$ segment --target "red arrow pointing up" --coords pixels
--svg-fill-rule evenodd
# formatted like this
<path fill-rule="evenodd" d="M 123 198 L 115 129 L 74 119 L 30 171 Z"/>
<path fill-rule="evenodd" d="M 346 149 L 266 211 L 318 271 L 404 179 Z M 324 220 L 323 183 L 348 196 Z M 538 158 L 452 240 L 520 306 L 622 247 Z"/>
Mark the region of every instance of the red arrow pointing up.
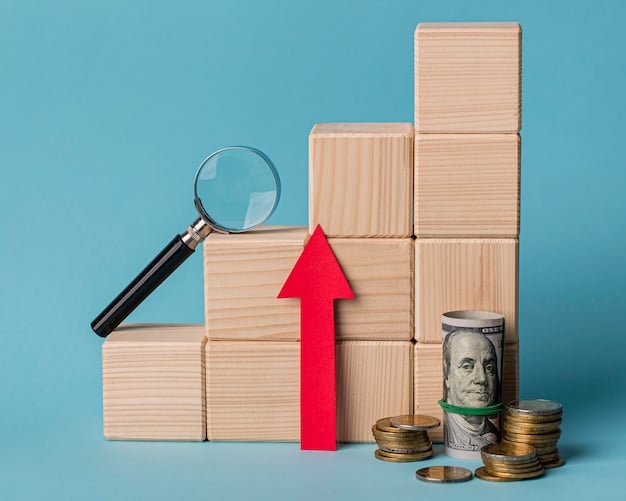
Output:
<path fill-rule="evenodd" d="M 279 298 L 301 297 L 301 450 L 336 450 L 336 411 L 334 299 L 353 299 L 354 295 L 330 247 L 322 229 L 318 224 L 277 297 Z"/>

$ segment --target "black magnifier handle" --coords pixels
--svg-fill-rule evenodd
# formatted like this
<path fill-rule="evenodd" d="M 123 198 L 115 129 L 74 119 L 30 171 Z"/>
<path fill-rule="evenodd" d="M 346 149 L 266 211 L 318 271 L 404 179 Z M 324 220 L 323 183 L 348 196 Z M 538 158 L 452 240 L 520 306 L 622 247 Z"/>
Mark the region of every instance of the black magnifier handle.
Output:
<path fill-rule="evenodd" d="M 172 240 L 137 276 L 91 323 L 92 328 L 100 337 L 105 337 L 109 334 L 148 296 L 192 254 L 199 243 L 211 233 L 212 229 L 202 218 L 198 218 L 182 235 L 176 235 Z"/>

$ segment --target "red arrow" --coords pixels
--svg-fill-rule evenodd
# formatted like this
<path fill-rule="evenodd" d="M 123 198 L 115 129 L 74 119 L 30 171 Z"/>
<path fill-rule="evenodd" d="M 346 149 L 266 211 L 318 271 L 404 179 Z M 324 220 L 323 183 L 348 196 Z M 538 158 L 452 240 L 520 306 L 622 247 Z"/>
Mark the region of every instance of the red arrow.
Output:
<path fill-rule="evenodd" d="M 321 227 L 318 225 L 307 243 L 277 298 L 301 298 L 301 384 L 301 410 L 301 450 L 336 450 L 336 411 L 334 299 L 353 299 L 354 295 L 333 253 Z"/>

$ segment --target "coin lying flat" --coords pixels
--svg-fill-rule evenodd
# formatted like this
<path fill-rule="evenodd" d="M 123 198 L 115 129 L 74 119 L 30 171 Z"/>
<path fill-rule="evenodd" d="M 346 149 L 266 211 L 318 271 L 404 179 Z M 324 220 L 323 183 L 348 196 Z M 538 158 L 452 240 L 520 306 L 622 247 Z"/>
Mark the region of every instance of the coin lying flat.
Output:
<path fill-rule="evenodd" d="M 562 420 L 563 416 L 562 412 L 553 414 L 540 415 L 532 414 L 521 414 L 507 407 L 504 411 L 503 416 L 504 418 L 515 421 L 520 423 L 531 424 L 545 424 L 559 422 L 559 424 Z"/>
<path fill-rule="evenodd" d="M 391 432 L 383 431 L 375 427 L 372 427 L 372 432 L 375 437 L 378 438 L 393 440 L 407 440 L 405 441 L 414 440 L 430 440 L 428 436 L 425 432 L 404 430 L 399 429 L 395 432 Z"/>
<path fill-rule="evenodd" d="M 403 415 L 390 418 L 391 425 L 406 430 L 422 431 L 439 427 L 440 425 L 440 420 L 434 417 L 425 415 L 415 414 L 413 415 Z"/>
<path fill-rule="evenodd" d="M 379 449 L 375 450 L 375 457 L 380 460 L 390 462 L 411 462 L 418 461 L 432 457 L 432 449 L 428 451 L 418 453 L 406 454 L 402 454 L 386 452 Z"/>
<path fill-rule="evenodd" d="M 534 462 L 521 465 L 514 463 L 505 463 L 488 461 L 483 463 L 488 472 L 494 474 L 499 471 L 506 472 L 513 472 L 511 473 L 520 472 L 530 472 L 538 470 L 543 468 L 541 461 L 537 457 Z"/>
<path fill-rule="evenodd" d="M 543 463 L 543 467 L 546 469 L 555 468 L 562 466 L 566 463 L 565 462 L 562 458 L 558 457 L 557 459 L 552 461 Z"/>
<path fill-rule="evenodd" d="M 550 453 L 538 455 L 539 460 L 543 463 L 551 463 L 560 459 L 560 457 L 558 449 L 557 449 L 552 453 Z"/>
<path fill-rule="evenodd" d="M 540 466 L 540 467 L 533 471 L 529 472 L 513 472 L 493 471 L 486 467 L 485 468 L 488 474 L 499 477 L 517 480 L 524 480 L 529 479 L 536 478 L 544 474 L 544 468 Z"/>
<path fill-rule="evenodd" d="M 535 424 L 531 425 L 515 423 L 505 419 L 503 422 L 503 428 L 514 433 L 534 435 L 543 435 L 559 433 L 560 429 L 559 426 L 561 422 L 555 422 L 555 424 L 550 423 L 546 424 Z"/>
<path fill-rule="evenodd" d="M 383 418 L 376 421 L 374 427 L 380 431 L 392 433 L 401 433 L 406 431 L 392 425 L 390 418 Z"/>
<path fill-rule="evenodd" d="M 472 479 L 472 472 L 465 468 L 453 466 L 432 466 L 423 468 L 416 471 L 416 478 L 421 481 L 435 483 L 447 483 L 464 482 Z"/>
<path fill-rule="evenodd" d="M 528 444 L 520 443 L 501 442 L 499 443 L 491 444 L 486 446 L 481 449 L 481 454 L 483 458 L 487 458 L 496 461 L 505 461 L 509 462 L 524 461 L 536 458 L 536 451 L 534 447 Z"/>
<path fill-rule="evenodd" d="M 511 414 L 529 415 L 542 416 L 553 415 L 562 413 L 562 406 L 559 402 L 543 399 L 535 399 L 533 400 L 523 400 L 512 402 L 507 406 L 507 412 Z"/>
<path fill-rule="evenodd" d="M 431 451 L 432 449 L 432 445 L 422 447 L 412 448 L 406 448 L 390 447 L 379 443 L 378 446 L 381 451 L 385 452 L 389 452 L 399 454 L 410 454 Z"/>
<path fill-rule="evenodd" d="M 543 433 L 537 434 L 533 434 L 515 431 L 510 429 L 508 426 L 503 429 L 503 435 L 514 438 L 518 438 L 520 442 L 529 440 L 539 442 L 555 442 L 559 439 L 561 434 L 559 429 L 555 432 Z"/>
<path fill-rule="evenodd" d="M 532 460 L 527 461 L 523 462 L 510 462 L 494 461 L 486 457 L 483 460 L 483 461 L 488 470 L 492 470 L 500 468 L 506 469 L 508 471 L 514 469 L 537 468 L 537 466 L 541 466 L 541 462 L 537 456 Z"/>
<path fill-rule="evenodd" d="M 480 467 L 475 470 L 474 475 L 478 478 L 482 480 L 490 481 L 495 482 L 511 482 L 517 479 L 496 476 L 489 474 L 485 468 L 486 467 Z"/>

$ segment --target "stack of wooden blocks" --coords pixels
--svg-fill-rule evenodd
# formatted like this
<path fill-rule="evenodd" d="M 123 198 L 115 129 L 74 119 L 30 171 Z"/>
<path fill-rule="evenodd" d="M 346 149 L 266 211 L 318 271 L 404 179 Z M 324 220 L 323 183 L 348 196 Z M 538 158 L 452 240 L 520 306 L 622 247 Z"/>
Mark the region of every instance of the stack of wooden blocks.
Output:
<path fill-rule="evenodd" d="M 336 302 L 337 441 L 342 442 L 372 442 L 371 426 L 379 417 L 415 412 L 441 416 L 437 402 L 442 392 L 441 313 L 459 309 L 484 309 L 502 312 L 506 317 L 504 399 L 517 396 L 517 265 L 519 212 L 520 34 L 518 24 L 420 24 L 415 34 L 415 125 L 398 123 L 317 124 L 309 137 L 309 227 L 265 227 L 239 235 L 212 235 L 204 242 L 205 327 L 136 326 L 118 329 L 103 344 L 104 429 L 106 438 L 125 439 L 269 441 L 298 441 L 300 436 L 299 401 L 299 363 L 300 309 L 298 299 L 275 299 L 315 226 L 321 225 L 357 299 Z M 441 440 L 441 428 L 433 433 L 433 440 Z"/>
<path fill-rule="evenodd" d="M 518 357 L 517 316 L 520 173 L 521 47 L 521 30 L 517 23 L 422 23 L 415 31 L 415 200 L 414 233 L 416 237 L 415 368 L 415 412 L 441 416 L 437 402 L 442 396 L 442 350 L 441 313 L 454 310 L 488 310 L 505 315 L 505 344 L 503 386 L 503 400 L 515 400 L 518 390 Z M 433 439 L 442 439 L 442 428 L 433 431 Z"/>

